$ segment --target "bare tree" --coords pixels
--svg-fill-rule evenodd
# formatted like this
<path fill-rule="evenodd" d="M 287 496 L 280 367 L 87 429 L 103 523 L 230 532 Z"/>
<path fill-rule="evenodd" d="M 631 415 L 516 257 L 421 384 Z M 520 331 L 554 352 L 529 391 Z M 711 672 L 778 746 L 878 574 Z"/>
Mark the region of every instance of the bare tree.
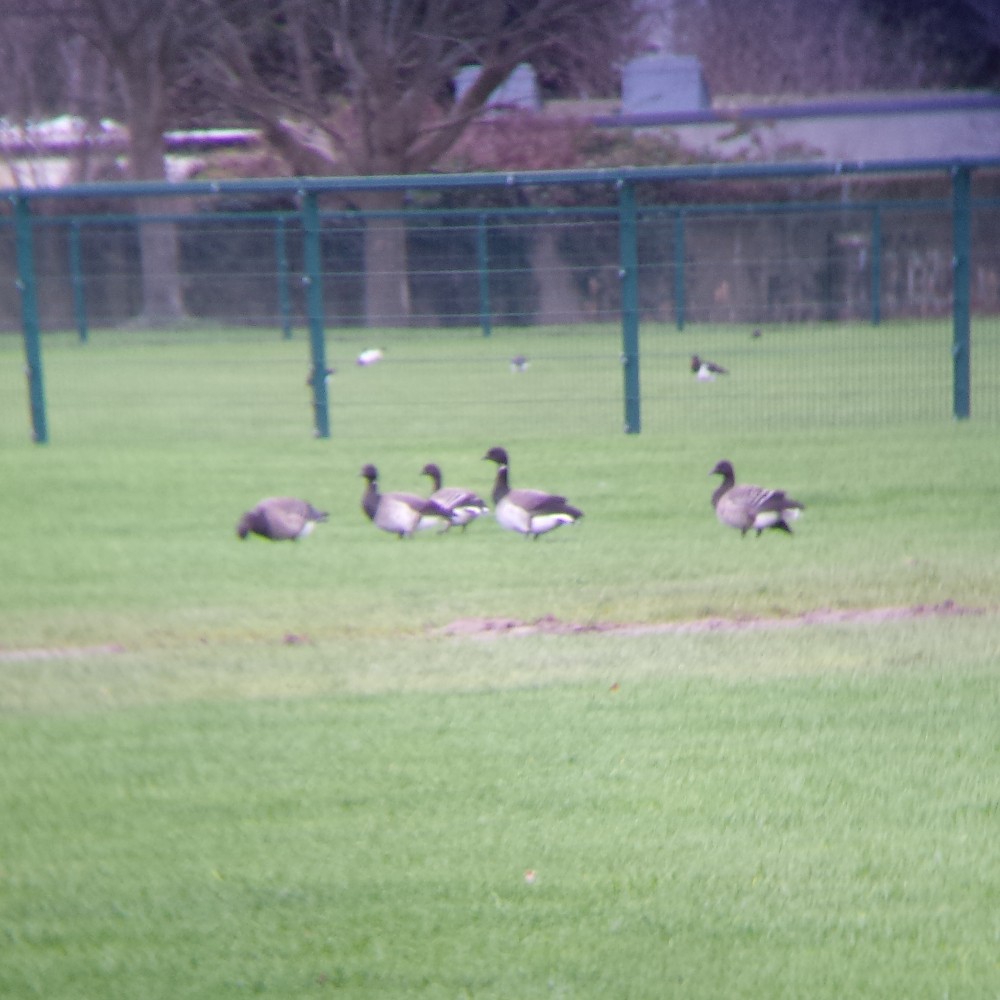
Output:
<path fill-rule="evenodd" d="M 173 122 L 176 110 L 175 95 L 185 79 L 191 52 L 202 40 L 196 21 L 202 5 L 189 0 L 5 0 L 2 9 L 7 17 L 20 17 L 23 23 L 47 24 L 47 30 L 63 40 L 82 41 L 101 57 L 109 70 L 105 83 L 119 92 L 128 132 L 128 172 L 131 180 L 160 181 L 167 179 L 164 134 Z M 173 323 L 185 317 L 180 274 L 178 234 L 174 223 L 157 221 L 142 224 L 139 232 L 142 270 L 143 308 L 139 321 L 153 326 Z M 135 201 L 138 214 L 166 213 L 174 206 L 170 199 L 139 198 Z M 67 84 L 73 86 L 73 72 L 68 73 Z M 72 95 L 67 95 L 66 107 L 72 103 Z"/>
<path fill-rule="evenodd" d="M 212 33 L 213 48 L 201 66 L 206 83 L 229 106 L 257 122 L 294 172 L 301 174 L 410 174 L 430 170 L 458 139 L 518 63 L 538 63 L 565 85 L 607 86 L 617 78 L 618 60 L 635 45 L 635 5 L 633 0 L 478 0 L 474 3 L 439 0 L 278 0 L 266 7 L 253 0 L 203 0 L 220 15 Z M 402 191 L 373 191 L 357 195 L 358 207 L 382 210 L 365 228 L 366 314 L 370 323 L 408 323 L 409 307 L 405 233 L 397 213 L 403 206 Z M 452 80 L 463 66 L 476 66 L 470 85 L 457 97 Z"/>
<path fill-rule="evenodd" d="M 909 0 L 905 4 L 882 0 L 754 0 L 650 0 L 662 12 L 669 13 L 674 49 L 699 56 L 712 92 L 727 94 L 805 95 L 867 89 L 895 90 L 936 85 L 955 85 L 963 83 L 962 65 L 970 66 L 971 56 L 959 44 L 973 7 L 982 13 L 983 30 L 973 44 L 984 50 L 989 30 L 996 31 L 999 22 L 991 0 L 966 0 L 968 8 L 938 0 Z"/>
<path fill-rule="evenodd" d="M 129 177 L 138 181 L 162 181 L 167 180 L 165 136 L 173 110 L 170 97 L 185 69 L 193 10 L 187 0 L 68 0 L 68 21 L 105 57 L 121 88 L 129 137 Z M 164 325 L 183 319 L 185 315 L 180 275 L 179 242 L 176 226 L 169 222 L 144 222 L 139 229 L 142 265 L 143 311 L 140 321 L 147 325 Z M 166 213 L 174 207 L 171 199 L 136 199 L 139 214 Z"/>

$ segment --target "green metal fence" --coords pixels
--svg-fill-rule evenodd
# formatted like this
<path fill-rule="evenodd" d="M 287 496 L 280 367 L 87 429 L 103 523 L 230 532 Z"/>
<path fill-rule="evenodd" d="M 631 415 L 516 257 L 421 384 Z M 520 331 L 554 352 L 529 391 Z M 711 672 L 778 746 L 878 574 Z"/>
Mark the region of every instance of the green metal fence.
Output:
<path fill-rule="evenodd" d="M 620 365 L 620 408 L 626 433 L 638 433 L 657 396 L 643 387 L 642 368 L 655 388 L 664 368 L 679 369 L 693 340 L 669 340 L 665 332 L 721 331 L 741 339 L 753 328 L 835 330 L 838 325 L 946 322 L 950 339 L 951 415 L 962 420 L 971 416 L 974 387 L 987 393 L 986 415 L 1000 373 L 972 366 L 972 316 L 1000 316 L 1000 256 L 995 241 L 1000 199 L 973 195 L 973 177 L 994 177 L 1000 160 L 955 162 L 759 164 L 526 173 L 75 186 L 56 190 L 5 192 L 9 213 L 0 222 L 0 260 L 15 277 L 26 366 L 32 436 L 38 443 L 48 440 L 41 329 L 73 328 L 84 345 L 94 329 L 118 325 L 141 308 L 139 227 L 159 222 L 177 227 L 188 312 L 199 320 L 275 328 L 285 340 L 306 329 L 313 430 L 323 438 L 332 432 L 328 348 L 331 332 L 365 329 L 364 230 L 375 214 L 329 205 L 364 190 L 395 189 L 407 192 L 410 203 L 397 216 L 405 228 L 412 311 L 389 326 L 456 329 L 487 339 L 497 332 L 618 327 L 616 350 L 600 350 L 600 363 Z M 893 192 L 900 179 L 928 178 L 947 190 L 947 197 L 899 197 Z M 747 199 L 741 186 L 753 182 L 795 185 L 797 197 Z M 186 200 L 188 211 L 136 214 L 135 198 Z M 708 184 L 715 199 L 730 184 L 733 198 L 703 202 L 698 190 Z M 738 357 L 747 347 L 738 339 L 718 341 Z M 864 197 L 850 191 L 850 182 L 865 184 Z"/>

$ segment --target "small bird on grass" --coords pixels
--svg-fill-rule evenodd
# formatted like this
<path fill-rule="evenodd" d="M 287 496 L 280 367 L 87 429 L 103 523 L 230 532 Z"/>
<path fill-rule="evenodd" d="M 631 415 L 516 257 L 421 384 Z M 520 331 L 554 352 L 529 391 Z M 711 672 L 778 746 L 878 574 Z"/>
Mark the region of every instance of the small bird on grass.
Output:
<path fill-rule="evenodd" d="M 782 491 L 749 484 L 736 485 L 733 465 L 727 460 L 721 460 L 711 471 L 710 475 L 718 474 L 724 478 L 712 495 L 711 502 L 721 523 L 739 530 L 744 537 L 750 529 L 755 530 L 758 538 L 763 530 L 774 529 L 792 533 L 789 522 L 796 519 L 804 508 L 802 503 L 789 497 Z"/>
<path fill-rule="evenodd" d="M 522 355 L 517 355 L 510 360 L 510 368 L 513 373 L 520 373 L 526 371 L 529 362 L 526 356 Z"/>
<path fill-rule="evenodd" d="M 382 349 L 376 348 L 371 348 L 363 351 L 359 354 L 356 360 L 356 365 L 363 367 L 369 367 L 381 361 L 384 357 L 384 353 Z"/>
<path fill-rule="evenodd" d="M 336 371 L 336 369 L 331 367 L 324 367 L 322 371 L 323 373 L 323 380 L 325 384 L 329 384 L 330 378 Z M 305 384 L 308 387 L 313 387 L 315 384 L 316 374 L 316 370 L 315 366 L 311 368 Z"/>
<path fill-rule="evenodd" d="M 271 540 L 296 540 L 310 534 L 317 523 L 328 520 L 328 514 L 316 508 L 308 502 L 294 497 L 270 497 L 262 500 L 252 509 L 244 513 L 237 526 L 237 533 L 240 539 L 244 539 L 252 533 Z"/>
<path fill-rule="evenodd" d="M 691 370 L 700 381 L 715 381 L 717 374 L 728 374 L 728 369 L 713 362 L 701 358 L 696 354 L 691 356 Z"/>

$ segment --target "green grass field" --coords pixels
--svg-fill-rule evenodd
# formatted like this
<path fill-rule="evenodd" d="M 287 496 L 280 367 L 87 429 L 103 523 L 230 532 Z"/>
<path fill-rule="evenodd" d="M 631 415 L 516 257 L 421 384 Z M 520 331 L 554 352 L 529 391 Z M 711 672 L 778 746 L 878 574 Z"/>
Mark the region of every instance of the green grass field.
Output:
<path fill-rule="evenodd" d="M 994 344 L 978 339 L 973 421 L 950 420 L 950 369 L 937 327 L 873 332 L 868 328 L 769 331 L 760 343 L 731 328 L 644 332 L 644 433 L 625 436 L 615 332 L 499 331 L 489 341 L 463 332 L 383 334 L 386 362 L 367 371 L 349 364 L 370 335 L 330 336 L 332 438 L 312 439 L 305 340 L 239 330 L 44 338 L 50 444 L 30 445 L 20 340 L 0 337 L 0 987 L 0 997 L 693 997 L 1000 997 L 1000 871 L 993 860 L 1000 803 L 1000 538 Z M 362 518 L 360 465 L 375 461 L 386 488 L 426 490 L 418 469 L 434 459 L 450 481 L 489 491 L 492 469 L 480 456 L 498 442 L 510 449 L 514 483 L 562 490 L 587 513 L 581 524 L 531 542 L 481 522 L 466 533 L 396 542 Z M 709 468 L 728 456 L 741 478 L 782 486 L 808 506 L 794 537 L 742 538 L 713 519 Z M 311 538 L 293 545 L 235 538 L 235 520 L 260 496 L 299 493 L 332 513 Z M 584 631 L 450 634 L 447 625 L 487 618 L 531 622 L 552 617 Z M 920 607 L 959 610 L 809 624 L 807 612 Z M 699 386 L 684 368 L 692 350 L 731 364 L 729 380 Z M 758 627 L 663 629 L 715 617 Z M 520 351 L 533 358 L 528 373 L 512 376 L 505 362 Z"/>

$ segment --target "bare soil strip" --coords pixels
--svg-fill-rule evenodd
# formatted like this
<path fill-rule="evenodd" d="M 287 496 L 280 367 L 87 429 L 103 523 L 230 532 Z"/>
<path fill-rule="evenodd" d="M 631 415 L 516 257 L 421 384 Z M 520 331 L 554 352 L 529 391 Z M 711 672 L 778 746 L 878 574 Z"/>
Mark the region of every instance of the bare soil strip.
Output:
<path fill-rule="evenodd" d="M 549 614 L 530 622 L 507 618 L 461 618 L 433 632 L 438 635 L 480 638 L 545 634 L 557 635 L 580 634 L 640 635 L 721 632 L 799 628 L 817 625 L 856 624 L 879 624 L 896 621 L 934 617 L 951 617 L 987 614 L 986 609 L 961 606 L 950 600 L 939 603 L 865 609 L 819 609 L 796 615 L 776 617 L 707 618 L 680 622 L 654 623 L 599 622 L 593 623 L 565 622 Z"/>
<path fill-rule="evenodd" d="M 0 662 L 13 662 L 36 661 L 71 658 L 75 659 L 112 654 L 124 653 L 126 648 L 118 644 L 106 644 L 102 645 L 71 647 L 51 647 L 8 649 L 0 648 Z"/>
<path fill-rule="evenodd" d="M 996 609 L 969 607 L 948 600 L 941 603 L 865 609 L 818 609 L 795 615 L 776 617 L 751 616 L 736 618 L 715 617 L 677 622 L 652 623 L 604 622 L 571 622 L 548 615 L 529 621 L 499 617 L 473 617 L 460 619 L 429 631 L 431 635 L 455 637 L 489 638 L 546 634 L 551 635 L 601 634 L 628 636 L 789 629 L 821 625 L 851 624 L 872 625 L 919 618 L 975 616 L 995 613 Z M 26 648 L 14 649 L 0 647 L 0 663 L 76 659 L 125 653 L 127 648 L 115 642 L 104 645 Z M 283 640 L 288 644 L 311 641 L 306 637 L 289 634 Z"/>

